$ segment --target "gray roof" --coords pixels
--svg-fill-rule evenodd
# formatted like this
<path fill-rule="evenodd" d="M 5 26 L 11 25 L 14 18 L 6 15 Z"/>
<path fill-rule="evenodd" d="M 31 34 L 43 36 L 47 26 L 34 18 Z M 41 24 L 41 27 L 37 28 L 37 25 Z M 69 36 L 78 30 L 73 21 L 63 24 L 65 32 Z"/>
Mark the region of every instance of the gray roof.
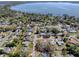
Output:
<path fill-rule="evenodd" d="M 50 33 L 40 33 L 40 35 L 48 35 L 52 36 L 56 34 Z"/>
<path fill-rule="evenodd" d="M 65 42 L 61 41 L 56 42 L 59 44 L 57 45 L 60 45 L 65 44 L 63 43 Z"/>
<path fill-rule="evenodd" d="M 56 35 L 62 35 L 64 33 L 59 33 Z"/>

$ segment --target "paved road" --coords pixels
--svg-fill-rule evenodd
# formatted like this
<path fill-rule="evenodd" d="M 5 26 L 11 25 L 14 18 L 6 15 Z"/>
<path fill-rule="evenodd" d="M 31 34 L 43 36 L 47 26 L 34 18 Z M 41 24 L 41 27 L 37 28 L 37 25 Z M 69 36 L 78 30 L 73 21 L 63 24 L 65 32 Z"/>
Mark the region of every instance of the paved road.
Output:
<path fill-rule="evenodd" d="M 36 32 L 37 28 L 38 27 L 34 27 L 34 31 L 32 32 L 34 32 L 33 35 L 34 36 L 33 41 L 33 46 L 32 57 L 35 57 L 35 48 L 37 37 L 36 33 L 35 35 L 34 33 Z"/>
<path fill-rule="evenodd" d="M 33 57 L 35 57 L 35 48 L 37 37 L 37 35 L 34 35 L 33 46 L 32 58 Z"/>

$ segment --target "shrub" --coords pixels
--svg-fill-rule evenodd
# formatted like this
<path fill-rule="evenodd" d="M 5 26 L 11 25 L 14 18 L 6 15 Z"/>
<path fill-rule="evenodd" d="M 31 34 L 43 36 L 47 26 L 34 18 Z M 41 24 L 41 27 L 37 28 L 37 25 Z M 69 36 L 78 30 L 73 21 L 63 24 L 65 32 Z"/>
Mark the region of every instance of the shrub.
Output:
<path fill-rule="evenodd" d="M 17 46 L 13 43 L 9 43 L 4 46 L 6 47 L 12 47 Z"/>
<path fill-rule="evenodd" d="M 68 40 L 67 36 L 66 38 L 65 36 L 63 41 L 66 42 Z"/>
<path fill-rule="evenodd" d="M 75 36 L 79 39 L 79 35 Z"/>
<path fill-rule="evenodd" d="M 53 51 L 52 47 L 53 47 L 49 42 L 51 41 L 47 41 L 45 44 L 41 41 L 43 40 L 37 40 L 36 46 L 35 47 L 37 51 L 44 52 L 48 52 L 48 53 Z"/>
<path fill-rule="evenodd" d="M 4 53 L 3 49 L 0 49 L 0 54 L 4 54 Z"/>

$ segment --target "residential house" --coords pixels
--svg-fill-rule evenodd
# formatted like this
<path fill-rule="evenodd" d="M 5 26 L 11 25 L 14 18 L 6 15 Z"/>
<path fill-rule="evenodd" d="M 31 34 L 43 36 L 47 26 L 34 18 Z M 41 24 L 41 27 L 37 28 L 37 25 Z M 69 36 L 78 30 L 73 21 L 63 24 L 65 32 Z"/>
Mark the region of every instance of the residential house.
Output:
<path fill-rule="evenodd" d="M 79 45 L 79 40 L 77 38 L 73 37 L 69 37 L 69 40 L 68 38 L 67 43 Z"/>

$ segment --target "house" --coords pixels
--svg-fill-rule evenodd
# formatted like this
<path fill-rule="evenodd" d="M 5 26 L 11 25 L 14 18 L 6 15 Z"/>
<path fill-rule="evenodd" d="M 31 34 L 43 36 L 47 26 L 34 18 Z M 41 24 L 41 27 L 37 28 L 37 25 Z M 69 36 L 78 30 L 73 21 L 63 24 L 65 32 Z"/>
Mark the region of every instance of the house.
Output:
<path fill-rule="evenodd" d="M 24 44 L 25 48 L 26 47 L 31 43 L 28 41 L 23 42 L 21 43 Z"/>
<path fill-rule="evenodd" d="M 55 45 L 57 43 L 53 40 L 49 42 L 51 43 L 49 44 Z"/>
<path fill-rule="evenodd" d="M 63 38 L 59 36 L 58 37 L 56 40 L 61 41 L 63 41 Z"/>
<path fill-rule="evenodd" d="M 17 36 L 18 36 L 22 30 L 18 29 L 15 31 L 16 35 Z"/>
<path fill-rule="evenodd" d="M 65 27 L 63 28 L 67 29 L 65 30 L 71 33 L 77 32 L 74 27 L 70 27 L 70 25 L 65 25 Z"/>
<path fill-rule="evenodd" d="M 3 51 L 7 53 L 11 52 L 13 48 L 5 47 L 4 46 Z"/>
<path fill-rule="evenodd" d="M 18 26 L 17 29 L 21 29 L 21 26 Z"/>
<path fill-rule="evenodd" d="M 46 33 L 51 36 L 55 36 L 55 34 L 51 32 L 48 32 L 50 33 Z"/>
<path fill-rule="evenodd" d="M 30 32 L 34 31 L 30 28 L 26 31 Z"/>
<path fill-rule="evenodd" d="M 59 37 L 64 36 L 64 34 L 63 33 L 62 33 L 55 34 Z"/>
<path fill-rule="evenodd" d="M 57 38 L 56 41 L 56 42 L 59 46 L 64 44 L 63 39 L 64 38 L 59 37 L 61 38 Z"/>
<path fill-rule="evenodd" d="M 67 43 L 79 45 L 79 40 L 77 38 L 73 37 L 69 37 L 69 40 L 68 38 Z"/>
<path fill-rule="evenodd" d="M 67 36 L 68 34 L 68 33 L 65 29 L 63 32 L 64 36 Z"/>
<path fill-rule="evenodd" d="M 49 54 L 45 52 L 43 52 L 41 53 L 42 57 L 49 57 Z"/>
<path fill-rule="evenodd" d="M 45 38 L 50 38 L 50 36 L 55 36 L 55 34 L 51 32 L 47 33 L 48 32 L 41 32 L 40 34 L 43 38 L 47 37 Z"/>
<path fill-rule="evenodd" d="M 51 36 L 46 33 L 40 33 L 40 35 L 44 38 L 49 38 Z"/>
<path fill-rule="evenodd" d="M 64 44 L 64 42 L 62 41 L 57 41 L 56 43 L 60 46 Z"/>

